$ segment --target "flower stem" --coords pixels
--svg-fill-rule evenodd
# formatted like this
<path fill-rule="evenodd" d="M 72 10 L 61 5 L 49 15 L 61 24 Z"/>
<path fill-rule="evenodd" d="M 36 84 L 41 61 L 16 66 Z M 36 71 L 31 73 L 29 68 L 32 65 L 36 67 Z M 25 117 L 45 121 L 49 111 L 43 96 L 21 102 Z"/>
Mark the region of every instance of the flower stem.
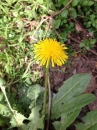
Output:
<path fill-rule="evenodd" d="M 46 105 L 47 93 L 48 85 L 49 73 L 49 64 L 46 70 L 45 85 L 44 97 L 43 108 L 42 114 L 45 115 L 46 111 Z"/>
<path fill-rule="evenodd" d="M 49 130 L 50 119 L 51 109 L 51 105 L 52 101 L 51 103 L 52 99 L 51 93 L 50 82 L 48 78 L 48 85 L 49 97 L 48 110 L 47 125 L 47 126 L 46 130 Z"/>

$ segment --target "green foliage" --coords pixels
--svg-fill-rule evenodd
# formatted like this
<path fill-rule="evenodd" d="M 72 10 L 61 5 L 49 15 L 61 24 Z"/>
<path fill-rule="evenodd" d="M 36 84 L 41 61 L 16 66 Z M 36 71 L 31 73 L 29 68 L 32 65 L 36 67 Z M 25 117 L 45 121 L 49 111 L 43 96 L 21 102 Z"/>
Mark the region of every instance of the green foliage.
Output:
<path fill-rule="evenodd" d="M 62 114 L 61 117 L 61 121 L 55 121 L 53 124 L 56 130 L 66 130 L 67 126 L 68 128 L 71 123 L 72 125 L 72 123 L 76 118 L 80 112 L 82 110 L 78 109 L 76 111 L 69 114 Z"/>
<path fill-rule="evenodd" d="M 97 128 L 97 110 L 93 110 L 95 111 L 88 112 L 86 116 L 82 118 L 82 121 L 85 123 L 81 123 L 77 124 L 76 125 L 77 130 L 96 130 Z"/>
<path fill-rule="evenodd" d="M 67 9 L 66 7 L 61 13 L 60 10 L 66 6 L 69 2 L 69 0 L 53 0 L 55 1 L 47 0 L 28 0 L 30 1 L 24 0 L 4 0 L 6 1 L 1 0 L 0 9 L 0 66 L 1 70 L 0 72 L 0 76 L 5 78 L 6 76 L 6 80 L 10 82 L 7 83 L 10 84 L 14 82 L 23 81 L 30 77 L 35 77 L 36 82 L 37 81 L 39 77 L 37 75 L 39 74 L 32 74 L 31 67 L 32 64 L 34 64 L 33 53 L 32 54 L 33 48 L 33 44 L 31 43 L 35 43 L 42 39 L 49 37 L 54 38 L 58 38 L 60 42 L 64 43 L 68 40 L 68 35 L 75 31 L 75 24 L 73 20 L 72 22 L 72 18 L 74 18 L 80 21 L 83 21 L 84 26 L 88 29 L 89 32 L 93 32 L 96 40 L 97 36 L 97 12 L 96 7 L 97 9 L 97 3 L 93 0 L 89 0 L 91 1 L 85 0 L 83 3 L 83 0 L 74 0 L 69 4 Z M 84 47 L 85 46 L 86 49 L 93 47 L 94 42 L 90 39 L 88 47 L 85 45 L 81 45 Z M 60 13 L 54 17 L 50 19 L 49 18 L 46 20 L 47 16 L 52 16 L 52 14 L 59 11 Z"/>
<path fill-rule="evenodd" d="M 80 112 L 82 107 L 83 107 L 94 100 L 95 99 L 94 95 L 90 94 L 82 94 L 85 90 L 91 78 L 89 74 L 77 74 L 66 80 L 62 86 L 59 90 L 52 102 L 51 115 L 51 119 L 54 120 L 53 125 L 55 126 L 56 130 L 65 130 L 76 118 Z M 22 127 L 22 130 L 30 130 L 33 128 L 34 130 L 41 129 L 43 130 L 44 128 L 44 116 L 41 115 L 42 106 L 42 102 L 41 105 L 38 101 L 38 97 L 39 99 L 41 92 L 44 90 L 38 85 L 32 86 L 27 89 L 25 94 L 21 91 L 19 95 L 25 96 L 25 97 L 30 99 L 29 107 L 31 111 L 28 117 L 25 117 L 23 114 L 16 110 L 13 110 L 7 97 L 5 89 L 5 83 L 1 78 L 0 80 L 0 87 L 2 91 L 2 93 L 0 97 L 0 115 L 3 117 L 8 117 L 6 118 L 10 119 L 10 124 L 9 129 L 11 129 L 15 127 L 18 127 L 20 130 Z M 60 121 L 55 120 L 58 118 L 59 118 L 60 116 Z M 7 103 L 7 105 L 4 101 L 4 97 Z M 1 122 L 1 124 L 5 123 L 5 121 L 3 122 Z M 25 123 L 25 121 L 28 121 L 28 123 Z M 33 105 L 30 106 L 30 103 L 31 104 Z"/>
<path fill-rule="evenodd" d="M 43 115 L 40 119 L 39 112 L 39 111 L 41 108 L 42 107 L 38 106 L 34 108 L 33 108 L 30 115 L 28 119 L 30 120 L 30 123 L 28 125 L 28 129 L 26 130 L 33 130 L 31 129 L 36 130 L 40 128 L 43 129 L 44 127 L 44 117 Z"/>
<path fill-rule="evenodd" d="M 74 31 L 75 31 L 75 27 L 70 26 L 70 23 L 72 18 L 76 19 L 84 24 L 84 27 L 90 32 L 94 32 L 95 37 L 97 40 L 97 23 L 96 25 L 97 21 L 97 9 L 96 11 L 97 6 L 97 2 L 93 0 L 84 0 L 84 3 L 83 0 L 73 0 L 67 9 L 66 7 L 65 10 L 63 10 L 60 14 L 55 17 L 54 23 L 57 23 L 55 24 L 54 25 L 55 29 L 57 29 L 57 31 L 60 36 L 60 37 L 58 37 L 61 42 L 65 42 L 67 39 L 63 37 L 66 37 Z M 70 1 L 68 0 L 61 0 L 59 1 L 55 0 L 55 6 L 58 11 L 63 7 L 67 5 Z M 69 27 L 65 25 L 67 25 L 68 23 Z M 61 37 L 61 32 L 63 34 Z"/>
<path fill-rule="evenodd" d="M 32 101 L 34 105 L 35 104 L 34 106 L 33 104 L 33 108 L 29 108 L 31 109 L 31 112 L 28 118 L 27 118 L 16 110 L 12 110 L 14 109 L 12 108 L 7 97 L 4 84 L 5 84 L 4 79 L 3 81 L 0 77 L 0 87 L 2 91 L 2 92 L 0 96 L 0 115 L 2 115 L 2 117 L 6 117 L 10 119 L 10 124 L 9 129 L 11 129 L 15 127 L 18 127 L 19 129 L 26 130 L 31 130 L 33 128 L 35 130 L 38 128 L 42 128 L 43 130 L 44 124 L 43 126 L 43 121 L 44 117 L 40 117 L 39 112 L 39 111 L 41 108 L 42 107 L 37 105 L 36 107 L 36 104 L 37 103 L 35 103 L 38 97 L 40 92 L 43 91 L 41 87 L 38 85 L 34 86 L 36 87 L 29 88 L 26 96 L 27 99 L 27 97 L 31 99 L 30 104 Z M 6 103 L 3 103 L 2 105 L 3 100 L 2 102 L 3 98 L 3 94 L 7 103 L 7 106 Z M 27 120 L 30 122 L 28 124 L 24 124 L 24 121 Z M 5 119 L 4 121 L 0 122 L 1 126 L 2 125 L 5 123 Z M 31 93 L 33 88 L 33 91 L 34 89 L 33 93 Z"/>
<path fill-rule="evenodd" d="M 68 35 L 75 31 L 75 22 L 71 19 L 76 19 L 79 21 L 83 22 L 84 27 L 90 32 L 94 32 L 94 39 L 85 39 L 79 46 L 88 50 L 93 47 L 96 42 L 97 36 L 97 2 L 93 0 L 77 0 L 73 0 L 62 12 L 59 11 L 71 1 L 69 0 L 27 0 L 0 0 L 0 75 L 3 79 L 0 78 L 0 126 L 4 127 L 4 129 L 9 129 L 7 128 L 13 129 L 14 127 L 18 127 L 18 129 L 28 130 L 35 129 L 44 129 L 44 120 L 45 122 L 44 116 L 41 116 L 42 105 L 43 101 L 43 89 L 40 85 L 32 85 L 32 77 L 34 84 L 39 80 L 39 70 L 33 72 L 33 64 L 37 64 L 34 60 L 33 49 L 33 43 L 35 43 L 42 39 L 51 37 L 57 39 L 64 44 L 68 39 Z M 65 130 L 76 118 L 81 110 L 81 108 L 89 103 L 94 100 L 94 96 L 91 94 L 82 94 L 86 88 L 90 80 L 90 76 L 87 74 L 80 75 L 75 75 L 66 81 L 65 81 L 63 85 L 60 89 L 52 103 L 51 119 L 54 121 L 53 124 L 56 130 Z M 87 115 L 85 118 L 85 123 L 77 126 L 78 129 L 86 129 L 89 116 Z M 89 126 L 94 129 L 93 124 L 94 118 Z M 59 14 L 53 17 L 51 17 L 55 12 L 59 12 Z M 61 120 L 57 120 L 58 117 Z"/>
<path fill-rule="evenodd" d="M 10 125 L 9 129 L 16 127 L 21 128 L 26 130 L 27 126 L 22 122 L 27 118 L 25 117 L 21 114 L 16 111 L 12 111 L 14 112 L 11 116 Z"/>
<path fill-rule="evenodd" d="M 16 111 L 12 109 L 7 97 L 5 89 L 4 82 L 1 78 L 0 81 L 0 87 L 4 96 L 5 100 L 7 104 L 8 105 L 2 104 L 2 101 L 0 104 L 0 115 L 2 115 L 2 116 L 11 118 L 11 122 L 10 120 L 11 125 L 10 128 L 12 128 L 16 126 L 18 126 L 19 128 L 20 124 L 22 125 L 23 120 L 26 119 L 23 115 L 20 114 Z"/>
<path fill-rule="evenodd" d="M 72 16 L 73 18 L 77 18 L 77 13 L 75 9 L 73 7 L 72 10 Z"/>
<path fill-rule="evenodd" d="M 60 88 L 56 96 L 52 102 L 52 113 L 56 112 L 56 110 L 54 109 L 60 110 L 60 107 L 63 105 L 61 104 L 69 101 L 73 98 L 80 95 L 84 90 L 85 92 L 85 90 L 87 86 L 90 81 L 90 75 L 86 74 L 79 75 L 77 74 L 73 76 L 64 82 L 63 86 Z"/>
<path fill-rule="evenodd" d="M 88 1 L 86 0 L 83 2 L 82 1 L 82 0 L 79 2 L 79 3 L 78 7 L 77 7 L 79 15 L 82 15 L 83 17 L 83 23 L 85 27 L 90 31 L 88 32 L 94 32 L 94 36 L 97 29 L 96 21 L 97 17 L 96 15 L 97 13 L 96 6 L 97 8 L 97 2 L 96 2 L 93 0 Z M 81 8 L 84 8 L 82 11 Z M 96 35 L 95 37 L 97 38 Z"/>
<path fill-rule="evenodd" d="M 9 0 L 3 1 L 1 0 L 0 9 L 0 66 L 1 70 L 0 72 L 0 76 L 5 77 L 7 77 L 7 79 L 5 80 L 9 81 L 9 84 L 15 82 L 17 82 L 23 80 L 23 81 L 32 76 L 34 76 L 34 74 L 31 74 L 31 66 L 34 62 L 33 55 L 32 50 L 33 52 L 33 44 L 30 44 L 30 42 L 35 42 L 43 38 L 41 33 L 43 32 L 43 34 L 47 32 L 46 30 L 39 28 L 40 29 L 35 32 L 35 29 L 36 27 L 39 23 L 41 19 L 41 17 L 44 17 L 46 13 L 50 14 L 50 8 L 54 8 L 53 7 L 51 0 L 43 2 L 42 0 L 41 1 L 37 0 L 35 1 L 31 1 L 23 0 L 25 1 L 17 0 Z M 34 36 L 35 34 L 35 38 Z"/>
<path fill-rule="evenodd" d="M 93 48 L 95 43 L 96 43 L 96 39 L 92 39 L 88 40 L 89 39 L 84 39 L 82 43 L 81 41 L 80 47 L 84 47 L 87 51 L 88 50 L 91 48 Z"/>
<path fill-rule="evenodd" d="M 63 86 L 59 89 L 59 91 L 56 95 L 56 96 L 52 102 L 51 119 L 59 119 L 57 118 L 61 117 L 61 121 L 56 121 L 53 123 L 56 129 L 57 130 L 66 130 L 66 129 L 70 124 L 71 123 L 74 121 L 80 112 L 82 107 L 83 107 L 94 100 L 95 99 L 94 95 L 90 94 L 82 94 L 85 90 L 90 80 L 90 75 L 86 74 L 77 74 L 73 76 L 64 82 Z"/>
<path fill-rule="evenodd" d="M 22 109 L 22 113 L 24 109 L 25 110 L 28 111 L 28 106 L 30 110 L 31 109 L 37 105 L 42 105 L 43 97 L 43 89 L 40 85 L 36 84 L 37 85 L 31 85 L 31 84 L 27 86 L 28 85 L 23 84 L 19 84 L 18 87 L 19 101 L 18 100 L 17 104 L 22 104 L 22 106 L 21 106 L 23 110 Z"/>
<path fill-rule="evenodd" d="M 72 5 L 73 6 L 77 6 L 80 0 L 73 0 Z"/>
<path fill-rule="evenodd" d="M 60 127 L 56 128 L 56 130 L 58 129 L 62 130 L 66 130 L 67 126 L 68 128 L 69 126 L 76 118 L 80 112 L 82 107 L 93 101 L 95 99 L 93 95 L 89 94 L 85 95 L 82 95 L 78 97 L 78 95 L 76 98 L 72 98 L 74 99 L 68 102 L 70 103 L 65 103 L 60 109 L 60 111 L 58 110 L 57 109 L 58 113 L 53 113 L 55 114 L 52 113 L 53 118 L 56 117 L 54 118 L 58 117 L 56 118 L 60 117 L 61 114 L 61 121 L 56 121 L 52 124 L 56 125 L 58 122 L 58 126 Z M 85 99 L 87 100 L 84 100 Z"/>
<path fill-rule="evenodd" d="M 72 98 L 74 99 L 71 99 L 67 102 L 63 101 L 63 104 L 61 104 L 61 107 L 58 102 L 58 104 L 59 106 L 55 107 L 57 106 L 52 107 L 52 113 L 51 117 L 52 119 L 57 118 L 63 113 L 70 114 L 72 112 L 76 111 L 76 110 L 81 108 L 91 102 L 95 99 L 93 95 L 89 94 L 85 94 L 87 95 L 82 95 L 74 97 Z M 58 108 L 60 107 L 60 109 Z"/>

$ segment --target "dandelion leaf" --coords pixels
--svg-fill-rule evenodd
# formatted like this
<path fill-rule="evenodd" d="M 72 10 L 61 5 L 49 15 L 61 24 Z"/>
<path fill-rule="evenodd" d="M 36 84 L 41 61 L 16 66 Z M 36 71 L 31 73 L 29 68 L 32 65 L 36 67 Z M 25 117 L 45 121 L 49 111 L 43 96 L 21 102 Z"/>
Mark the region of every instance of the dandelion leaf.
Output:
<path fill-rule="evenodd" d="M 30 120 L 30 123 L 28 125 L 28 130 L 32 130 L 33 128 L 33 130 L 42 129 L 44 128 L 44 122 L 43 124 L 44 119 L 44 115 L 43 117 L 40 117 L 39 112 L 39 111 L 41 108 L 42 107 L 37 106 L 33 108 L 30 115 L 28 119 Z"/>
<path fill-rule="evenodd" d="M 83 123 L 76 124 L 76 126 L 77 130 L 97 130 L 97 110 L 92 111 L 88 112 L 86 116 L 82 118 L 83 122 Z"/>
<path fill-rule="evenodd" d="M 81 94 L 84 92 L 90 81 L 91 76 L 89 75 L 91 74 L 77 74 L 73 76 L 72 77 L 65 81 L 61 88 L 60 88 L 58 93 L 57 93 L 55 98 L 53 99 L 52 104 L 51 117 L 52 119 L 57 118 L 61 115 L 60 114 L 64 113 L 62 112 L 67 113 L 68 111 L 68 114 L 76 110 L 81 108 L 94 100 L 96 98 L 92 95 L 85 94 Z"/>
<path fill-rule="evenodd" d="M 60 115 L 64 113 L 68 114 L 75 111 L 75 110 L 80 109 L 91 102 L 95 99 L 95 96 L 92 94 L 82 94 L 78 96 L 73 98 L 68 102 L 65 103 L 61 105 L 61 107 L 54 108 L 52 111 L 51 117 L 52 119 L 60 117 Z"/>
<path fill-rule="evenodd" d="M 0 102 L 0 115 L 7 117 L 9 117 L 11 114 L 11 112 L 7 106 L 4 105 L 6 104 L 1 104 Z"/>
<path fill-rule="evenodd" d="M 80 109 L 76 110 L 76 111 L 69 114 L 62 114 L 61 117 L 61 121 L 59 122 L 60 121 L 55 121 L 53 124 L 56 130 L 66 130 L 66 129 L 76 118 L 81 110 L 82 109 Z"/>
<path fill-rule="evenodd" d="M 17 127 L 27 130 L 27 126 L 22 122 L 28 118 L 25 117 L 21 114 L 16 111 L 14 111 L 14 115 L 12 115 L 12 117 L 10 121 L 11 127 L 10 125 L 9 129 L 16 127 Z"/>

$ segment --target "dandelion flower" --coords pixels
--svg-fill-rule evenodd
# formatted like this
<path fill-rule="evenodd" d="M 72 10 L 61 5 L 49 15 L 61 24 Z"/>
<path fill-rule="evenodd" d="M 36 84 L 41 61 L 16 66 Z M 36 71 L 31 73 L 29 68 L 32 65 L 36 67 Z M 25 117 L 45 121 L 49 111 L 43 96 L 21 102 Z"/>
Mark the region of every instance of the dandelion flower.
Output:
<path fill-rule="evenodd" d="M 62 44 L 54 39 L 45 39 L 45 40 L 38 42 L 40 43 L 34 44 L 34 48 L 35 60 L 36 58 L 38 62 L 39 61 L 41 66 L 42 66 L 46 65 L 46 69 L 51 61 L 52 66 L 53 68 L 56 63 L 59 67 L 60 66 L 65 63 L 68 58 L 67 53 L 66 54 L 65 49 L 67 49 L 67 47 L 63 44 Z"/>

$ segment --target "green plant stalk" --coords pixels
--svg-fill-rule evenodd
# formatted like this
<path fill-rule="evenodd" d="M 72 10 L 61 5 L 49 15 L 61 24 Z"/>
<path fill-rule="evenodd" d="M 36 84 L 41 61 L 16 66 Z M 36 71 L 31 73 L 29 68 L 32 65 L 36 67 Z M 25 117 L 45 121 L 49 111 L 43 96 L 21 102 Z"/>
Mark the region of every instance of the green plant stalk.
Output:
<path fill-rule="evenodd" d="M 51 111 L 51 106 L 52 100 L 51 91 L 49 77 L 48 80 L 48 88 L 49 94 L 49 98 L 48 111 L 47 123 L 47 127 L 46 130 L 49 130 L 49 124 Z"/>
<path fill-rule="evenodd" d="M 48 64 L 48 66 L 46 70 L 45 85 L 44 95 L 43 108 L 42 114 L 45 115 L 46 111 L 46 105 L 47 93 L 48 84 L 49 74 L 49 68 L 50 64 Z"/>
<path fill-rule="evenodd" d="M 6 95 L 5 88 L 1 88 L 1 89 L 3 93 L 7 103 L 10 110 L 13 115 L 14 113 L 13 109 L 12 109 L 10 104 Z"/>

